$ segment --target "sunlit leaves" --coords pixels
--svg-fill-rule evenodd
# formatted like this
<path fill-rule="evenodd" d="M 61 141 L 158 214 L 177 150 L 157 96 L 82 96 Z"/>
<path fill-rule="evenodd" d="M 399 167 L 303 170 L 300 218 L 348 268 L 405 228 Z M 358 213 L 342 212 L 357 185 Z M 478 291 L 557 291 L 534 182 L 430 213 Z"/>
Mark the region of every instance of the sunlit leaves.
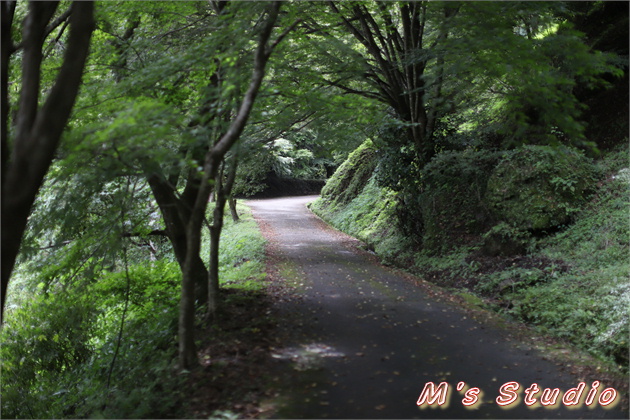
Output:
<path fill-rule="evenodd" d="M 557 141 L 570 141 L 580 144 L 583 140 L 583 125 L 580 121 L 581 108 L 573 94 L 573 89 L 579 81 L 593 85 L 602 82 L 601 75 L 607 72 L 620 73 L 608 63 L 610 58 L 600 53 L 590 51 L 578 34 L 566 26 L 559 26 L 556 16 L 562 11 L 562 4 L 532 3 L 482 3 L 476 2 L 463 5 L 459 18 L 455 23 L 445 49 L 448 59 L 448 70 L 453 77 L 447 88 L 460 109 L 483 107 L 490 112 L 485 114 L 492 120 L 500 122 L 501 130 L 508 138 L 508 143 L 530 142 L 547 143 Z M 502 102 L 502 106 L 492 108 L 488 105 Z M 476 96 L 467 96 L 467 92 L 477 92 Z"/>

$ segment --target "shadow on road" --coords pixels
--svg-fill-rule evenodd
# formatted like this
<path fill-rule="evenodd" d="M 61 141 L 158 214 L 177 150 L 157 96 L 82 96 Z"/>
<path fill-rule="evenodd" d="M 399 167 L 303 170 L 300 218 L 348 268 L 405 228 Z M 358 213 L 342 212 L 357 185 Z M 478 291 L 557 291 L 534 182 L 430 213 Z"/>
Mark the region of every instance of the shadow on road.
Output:
<path fill-rule="evenodd" d="M 546 360 L 527 343 L 516 340 L 506 331 L 473 318 L 470 313 L 448 302 L 436 300 L 426 290 L 393 271 L 372 262 L 360 252 L 354 252 L 341 243 L 348 238 L 328 228 L 304 206 L 315 196 L 248 201 L 258 221 L 264 224 L 277 258 L 292 267 L 290 283 L 296 288 L 293 298 L 281 302 L 277 308 L 282 317 L 283 328 L 290 339 L 285 348 L 277 349 L 273 355 L 282 374 L 282 397 L 276 416 L 286 418 L 629 418 L 620 408 L 602 409 L 596 397 L 592 406 L 569 409 L 561 402 L 564 392 L 584 381 L 583 401 L 596 378 L 575 378 L 563 367 Z M 551 390 L 559 388 L 558 404 L 553 407 L 528 407 L 523 402 L 524 390 L 536 384 L 541 391 L 531 396 L 539 401 L 544 389 L 550 388 L 544 396 L 551 396 Z M 424 389 L 444 382 L 448 385 L 449 392 L 441 407 L 436 402 L 422 409 L 416 404 Z M 496 401 L 503 386 L 506 400 L 511 395 L 504 385 L 515 381 L 519 386 L 516 402 L 501 408 Z M 463 406 L 464 393 L 470 386 L 479 388 L 478 403 L 474 409 Z M 467 384 L 459 393 L 456 388 L 460 382 Z M 598 390 L 600 395 L 607 385 L 603 384 Z"/>

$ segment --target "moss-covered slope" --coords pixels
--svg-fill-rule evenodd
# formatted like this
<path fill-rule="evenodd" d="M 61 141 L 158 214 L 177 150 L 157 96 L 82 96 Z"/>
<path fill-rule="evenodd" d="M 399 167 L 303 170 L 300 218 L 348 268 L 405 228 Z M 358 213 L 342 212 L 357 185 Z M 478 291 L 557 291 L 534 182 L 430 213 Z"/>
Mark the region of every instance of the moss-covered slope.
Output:
<path fill-rule="evenodd" d="M 374 170 L 376 166 L 376 150 L 371 141 L 367 140 L 348 157 L 329 180 L 322 190 L 321 198 L 311 204 L 311 208 L 314 212 L 337 228 L 365 242 L 369 248 L 384 258 L 390 260 L 399 259 L 410 244 L 403 236 L 394 222 L 396 218 L 394 213 L 396 204 L 396 196 L 394 192 L 378 186 L 375 177 Z"/>

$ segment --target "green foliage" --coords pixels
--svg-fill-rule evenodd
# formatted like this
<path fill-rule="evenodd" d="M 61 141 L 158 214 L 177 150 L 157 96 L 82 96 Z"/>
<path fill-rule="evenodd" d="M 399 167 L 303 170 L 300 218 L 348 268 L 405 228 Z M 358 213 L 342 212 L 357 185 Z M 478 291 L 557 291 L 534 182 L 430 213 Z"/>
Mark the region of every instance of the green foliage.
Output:
<path fill-rule="evenodd" d="M 553 258 L 563 257 L 574 262 L 584 271 L 588 271 L 608 266 L 618 266 L 623 267 L 627 262 L 630 233 L 630 227 L 627 222 L 628 209 L 630 202 L 629 196 L 630 182 L 628 175 L 628 158 L 627 149 L 613 154 L 600 163 L 601 169 L 607 176 L 595 192 L 593 200 L 576 216 L 576 222 L 565 230 L 552 237 L 543 240 L 541 244 L 545 249 L 545 254 Z M 597 258 L 592 257 L 597 254 Z"/>
<path fill-rule="evenodd" d="M 515 290 L 506 297 L 515 305 L 509 312 L 513 316 L 540 326 L 542 330 L 572 340 L 591 352 L 612 360 L 627 370 L 628 366 L 628 328 L 630 317 L 628 309 L 629 295 L 626 278 L 629 268 L 626 264 L 625 270 L 615 273 L 608 270 L 599 270 L 589 275 L 564 275 L 557 279 L 547 279 L 547 283 L 538 284 L 534 287 L 524 287 L 522 279 L 517 285 L 523 287 Z"/>
<path fill-rule="evenodd" d="M 425 167 L 432 157 L 440 158 L 446 152 L 471 149 L 478 153 L 484 150 L 503 150 L 524 144 L 560 145 L 572 144 L 595 151 L 593 144 L 584 138 L 584 126 L 580 114 L 583 108 L 573 93 L 578 84 L 601 88 L 608 85 L 604 78 L 616 78 L 623 74 L 613 55 L 590 50 L 578 32 L 574 31 L 558 17 L 566 11 L 562 3 L 473 3 L 458 4 L 457 13 L 445 20 L 441 4 L 427 7 L 431 29 L 440 28 L 449 33 L 411 56 L 410 60 L 422 64 L 426 86 L 430 86 L 423 98 L 426 120 L 436 116 L 434 127 L 418 117 L 414 122 L 424 134 L 410 139 L 413 124 L 406 122 L 409 115 L 396 115 L 397 120 L 385 122 L 375 142 L 379 149 L 379 184 L 398 192 L 397 219 L 400 229 L 418 245 L 437 250 L 443 246 L 456 245 L 445 239 L 445 229 L 454 235 L 459 228 L 462 234 L 453 236 L 466 242 L 465 233 L 475 234 L 491 219 L 485 202 L 472 214 L 440 216 L 441 203 L 434 203 L 435 198 L 426 184 Z M 552 177 L 557 190 L 576 188 L 573 179 L 561 175 Z M 470 200 L 474 192 L 466 198 L 455 177 L 453 185 L 457 202 L 468 200 L 466 209 L 475 209 Z M 568 214 L 580 205 L 563 201 L 557 204 Z M 436 191 L 437 199 L 448 200 Z M 476 190 L 487 188 L 483 181 Z M 428 196 L 421 200 L 420 194 Z"/>
<path fill-rule="evenodd" d="M 330 164 L 333 162 L 328 159 L 321 157 L 321 152 L 320 150 L 317 157 L 314 152 L 316 142 L 312 133 L 298 133 L 286 138 L 278 138 L 263 146 L 264 150 L 260 150 L 255 159 L 259 161 L 258 165 L 264 165 L 264 167 L 260 172 L 264 175 L 272 171 L 281 178 L 302 179 L 324 179 L 326 176 L 326 164 Z"/>
<path fill-rule="evenodd" d="M 104 168 L 88 166 L 78 173 L 74 173 L 75 159 L 62 160 L 52 168 L 49 177 L 35 203 L 23 244 L 20 270 L 24 273 L 32 273 L 37 277 L 30 281 L 31 288 L 41 282 L 44 292 L 58 283 L 67 285 L 96 282 L 104 270 L 111 270 L 121 265 L 119 260 L 125 233 L 138 236 L 137 246 L 131 247 L 129 257 L 138 259 L 168 256 L 170 248 L 163 237 L 140 237 L 154 230 L 162 229 L 163 225 L 157 214 L 157 207 L 151 198 L 148 186 L 137 176 L 117 177 L 113 173 L 106 176 L 100 171 Z"/>
<path fill-rule="evenodd" d="M 165 257 L 149 263 L 144 253 L 134 253 L 131 248 L 128 252 L 131 262 L 127 273 L 122 266 L 115 270 L 102 269 L 94 271 L 88 263 L 76 270 L 76 260 L 68 259 L 59 261 L 57 271 L 71 271 L 73 279 L 57 275 L 54 282 L 47 283 L 47 294 L 42 291 L 47 272 L 40 273 L 32 278 L 11 284 L 10 295 L 23 283 L 40 282 L 40 287 L 23 287 L 20 299 L 14 299 L 1 332 L 2 404 L 3 418 L 74 418 L 93 417 L 116 418 L 150 418 L 181 417 L 184 397 L 183 378 L 175 375 L 177 320 L 181 282 L 179 265 Z M 259 291 L 264 275 L 264 241 L 249 211 L 240 206 L 241 222 L 226 221 L 220 255 L 220 271 L 224 286 Z M 108 387 L 109 373 L 116 349 L 119 345 L 118 354 Z M 118 343 L 123 311 L 125 315 L 122 340 Z"/>
<path fill-rule="evenodd" d="M 392 262 L 408 253 L 411 244 L 391 222 L 395 215 L 396 193 L 379 187 L 373 175 L 359 193 L 347 202 L 335 201 L 328 201 L 323 197 L 314 202 L 310 207 L 314 212 L 337 228 L 360 239 L 367 244 L 368 249 L 375 251 L 386 262 Z"/>
<path fill-rule="evenodd" d="M 473 248 L 466 246 L 460 246 L 449 249 L 448 252 L 439 253 L 429 252 L 422 250 L 416 253 L 409 267 L 413 273 L 418 274 L 439 285 L 445 287 L 463 287 L 463 285 L 458 283 L 458 279 L 473 277 L 478 267 L 475 262 L 470 262 L 469 258 Z"/>
<path fill-rule="evenodd" d="M 422 170 L 422 192 L 417 195 L 424 226 L 423 239 L 423 248 L 430 252 L 437 252 L 470 242 L 471 238 L 485 230 L 490 221 L 489 212 L 485 200 L 485 196 L 488 180 L 499 158 L 498 152 L 467 150 L 443 152 L 436 155 Z"/>
<path fill-rule="evenodd" d="M 112 374 L 111 386 L 108 387 L 109 370 L 115 353 L 123 308 L 126 300 L 126 273 L 103 273 L 97 283 L 55 288 L 50 294 L 36 294 L 23 306 L 10 312 L 2 331 L 2 367 L 4 374 L 13 379 L 2 383 L 2 408 L 4 417 L 31 418 L 104 416 L 108 418 L 125 417 L 145 417 L 168 413 L 175 407 L 169 402 L 178 400 L 171 395 L 170 387 L 177 386 L 170 369 L 174 355 L 179 277 L 179 269 L 171 263 L 156 263 L 148 265 L 137 265 L 130 267 L 129 275 L 131 288 L 123 338 Z"/>
<path fill-rule="evenodd" d="M 503 138 L 500 146 L 504 148 L 522 144 L 555 144 L 559 142 L 581 146 L 594 145 L 584 137 L 583 107 L 574 95 L 575 87 L 582 84 L 600 88 L 609 84 L 605 79 L 623 76 L 623 72 L 614 55 L 592 50 L 586 43 L 582 34 L 574 30 L 561 16 L 566 16 L 568 6 L 560 2 L 553 3 L 491 2 L 464 4 L 452 23 L 452 33 L 443 47 L 447 56 L 445 72 L 448 76 L 443 94 L 453 97 L 457 105 L 466 115 L 467 124 L 490 123 Z M 459 59 L 463 56 L 469 57 L 465 62 Z"/>
<path fill-rule="evenodd" d="M 402 193 L 406 195 L 420 190 L 422 184 L 421 165 L 419 165 L 414 149 L 406 140 L 404 126 L 399 122 L 394 120 L 383 123 L 374 142 L 380 152 L 377 154 L 378 162 L 378 167 L 377 178 L 380 185 Z"/>
<path fill-rule="evenodd" d="M 599 171 L 607 175 L 605 180 L 600 182 L 591 200 L 573 215 L 575 222 L 562 231 L 539 240 L 537 246 L 539 250 L 531 257 L 559 261 L 568 267 L 552 264 L 543 270 L 517 267 L 481 276 L 477 289 L 485 293 L 499 294 L 508 307 L 507 313 L 520 319 L 538 325 L 543 330 L 568 339 L 593 353 L 618 364 L 623 369 L 628 370 L 628 330 L 630 322 L 629 290 L 627 280 L 630 269 L 628 254 L 630 250 L 630 227 L 628 223 L 628 211 L 630 207 L 630 182 L 627 176 L 628 158 L 627 149 L 611 153 L 598 163 Z"/>
<path fill-rule="evenodd" d="M 248 207 L 237 205 L 240 216 L 240 220 L 236 223 L 227 218 L 221 236 L 221 246 L 219 258 L 219 276 L 222 286 L 229 288 L 235 288 L 251 290 L 261 290 L 264 286 L 262 281 L 265 277 L 264 251 L 265 241 L 261 235 L 257 223 L 253 218 Z"/>
<path fill-rule="evenodd" d="M 376 151 L 371 140 L 368 139 L 349 155 L 348 159 L 341 165 L 327 183 L 321 192 L 322 200 L 334 207 L 338 205 L 343 205 L 348 203 L 359 195 L 368 182 L 376 165 L 375 155 Z"/>
<path fill-rule="evenodd" d="M 621 74 L 628 60 L 591 50 L 561 17 L 567 12 L 565 3 L 458 3 L 459 12 L 447 22 L 443 3 L 427 3 L 426 47 L 408 53 L 391 68 L 426 64 L 418 106 L 436 123 L 421 151 L 407 136 L 421 122 L 383 116 L 393 104 L 379 104 L 379 71 L 361 57 L 366 47 L 347 33 L 325 3 L 299 2 L 285 6 L 278 27 L 300 16 L 302 23 L 279 44 L 241 142 L 238 193 L 254 193 L 269 170 L 297 178 L 323 177 L 367 137 L 331 179 L 312 209 L 335 225 L 360 238 L 387 261 L 414 262 L 417 271 L 433 274 L 441 284 L 469 286 L 502 302 L 502 309 L 627 367 L 629 313 L 628 265 L 628 150 L 619 151 L 601 163 L 602 180 L 587 159 L 574 149 L 527 146 L 506 153 L 496 169 L 497 149 L 523 144 L 576 144 L 588 147 L 574 90 L 605 86 Z M 182 180 L 200 165 L 199 153 L 226 131 L 251 75 L 251 56 L 266 3 L 228 2 L 221 13 L 216 7 L 223 2 L 100 2 L 96 8 L 98 22 L 80 96 L 56 157 L 29 219 L 19 263 L 11 283 L 5 323 L 1 331 L 2 407 L 3 417 L 176 417 L 181 415 L 182 379 L 173 375 L 180 273 L 168 240 L 148 234 L 165 228 L 144 176 L 156 173 L 168 178 L 176 195 L 183 191 Z M 254 221 L 246 214 L 240 223 L 225 222 L 220 257 L 220 275 L 224 287 L 260 290 L 264 276 L 263 243 Z M 470 245 L 483 242 L 489 255 L 531 252 L 531 257 L 563 262 L 563 266 L 531 267 L 523 264 L 486 271 Z M 67 41 L 62 24 L 45 41 L 40 92 L 49 90 L 58 72 Z M 8 108 L 14 110 L 18 102 L 21 56 L 18 52 L 9 63 Z M 20 26 L 28 6 L 18 1 L 12 35 L 15 46 L 21 43 Z M 365 4 L 366 9 L 383 25 L 378 3 Z M 598 44 L 597 31 L 590 29 L 589 41 Z M 541 235 L 534 250 L 531 231 Z M 7 130 L 15 130 L 10 112 Z M 591 190 L 598 180 L 600 184 L 589 202 Z M 55 18 L 68 6 L 59 6 Z M 420 243 L 426 249 L 414 255 Z"/>
<path fill-rule="evenodd" d="M 508 295 L 507 299 L 511 301 L 510 298 L 515 292 L 530 288 L 548 280 L 547 273 L 539 268 L 514 266 L 484 276 L 475 289 L 483 294 L 490 295 Z"/>
<path fill-rule="evenodd" d="M 628 192 L 630 184 L 626 175 L 628 164 L 627 149 L 607 155 L 599 164 L 596 173 L 588 162 L 585 166 L 588 174 L 601 173 L 607 174 L 606 180 L 599 183 L 592 200 L 587 203 L 581 202 L 580 207 L 573 215 L 574 223 L 557 233 L 537 240 L 538 251 L 533 252 L 531 236 L 521 228 L 503 221 L 485 234 L 485 238 L 500 236 L 503 244 L 516 242 L 523 248 L 532 251 L 530 258 L 534 261 L 554 261 L 542 267 L 535 267 L 519 263 L 507 264 L 505 268 L 494 271 L 482 271 L 465 262 L 474 261 L 479 255 L 469 253 L 455 258 L 455 253 L 435 258 L 449 262 L 440 266 L 446 271 L 440 276 L 448 278 L 465 277 L 474 281 L 477 291 L 501 303 L 500 309 L 514 317 L 539 326 L 542 330 L 570 340 L 600 357 L 619 364 L 623 370 L 628 368 L 628 327 L 630 320 L 627 279 L 630 268 L 628 260 L 630 229 L 627 220 L 630 201 Z M 423 271 L 440 270 L 439 260 L 424 260 Z M 591 178 L 590 187 L 595 184 Z"/>
<path fill-rule="evenodd" d="M 592 163 L 577 150 L 568 148 L 553 148 L 546 146 L 525 146 L 505 154 L 488 181 L 487 204 L 494 212 L 497 219 L 524 230 L 543 230 L 567 224 L 585 202 L 597 177 Z"/>
<path fill-rule="evenodd" d="M 485 255 L 494 256 L 501 255 L 506 256 L 522 254 L 532 249 L 534 244 L 532 236 L 530 232 L 513 226 L 505 222 L 500 222 L 482 235 L 483 240 L 483 244 L 482 248 Z"/>
<path fill-rule="evenodd" d="M 368 139 L 349 155 L 348 159 L 338 168 L 322 190 L 321 197 L 310 206 L 313 211 L 336 227 L 360 239 L 366 243 L 369 249 L 374 250 L 386 261 L 393 261 L 407 251 L 410 245 L 409 241 L 404 239 L 396 225 L 391 223 L 395 216 L 397 201 L 397 192 L 380 187 L 374 172 L 377 164 L 375 147 L 372 141 Z"/>
<path fill-rule="evenodd" d="M 423 178 L 420 164 L 413 146 L 408 143 L 403 125 L 396 121 L 390 121 L 383 124 L 375 141 L 378 148 L 376 178 L 380 186 L 398 192 L 394 221 L 399 229 L 418 246 L 422 244 L 422 236 L 424 231 L 422 210 L 419 200 L 419 194 L 422 189 Z"/>

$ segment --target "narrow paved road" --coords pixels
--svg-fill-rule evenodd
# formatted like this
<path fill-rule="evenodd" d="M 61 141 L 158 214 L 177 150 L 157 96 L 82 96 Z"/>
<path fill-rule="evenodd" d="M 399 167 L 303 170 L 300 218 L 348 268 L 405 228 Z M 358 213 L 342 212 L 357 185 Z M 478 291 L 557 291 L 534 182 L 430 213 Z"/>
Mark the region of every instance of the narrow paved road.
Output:
<path fill-rule="evenodd" d="M 629 418 L 619 406 L 606 410 L 597 405 L 569 410 L 562 404 L 555 408 L 529 408 L 522 402 L 524 389 L 535 383 L 541 388 L 560 388 L 560 401 L 564 391 L 579 385 L 580 378 L 573 377 L 560 367 L 543 359 L 525 346 L 517 345 L 507 332 L 473 319 L 468 312 L 446 301 L 433 299 L 427 290 L 391 270 L 374 263 L 362 253 L 353 251 L 343 243 L 348 238 L 329 228 L 304 206 L 316 197 L 294 197 L 268 200 L 252 200 L 247 203 L 273 243 L 281 275 L 292 278 L 300 297 L 280 303 L 286 327 L 292 330 L 293 343 L 273 354 L 290 374 L 285 377 L 285 398 L 276 416 L 287 418 Z M 439 383 L 449 383 L 450 395 L 443 407 L 432 406 L 421 409 L 416 403 L 427 382 Z M 518 402 L 505 409 L 495 403 L 501 385 L 512 381 L 521 384 Z M 465 408 L 462 403 L 463 393 L 454 389 L 460 381 L 481 390 L 483 402 L 474 409 Z M 594 378 L 581 378 L 587 381 L 586 395 Z"/>

